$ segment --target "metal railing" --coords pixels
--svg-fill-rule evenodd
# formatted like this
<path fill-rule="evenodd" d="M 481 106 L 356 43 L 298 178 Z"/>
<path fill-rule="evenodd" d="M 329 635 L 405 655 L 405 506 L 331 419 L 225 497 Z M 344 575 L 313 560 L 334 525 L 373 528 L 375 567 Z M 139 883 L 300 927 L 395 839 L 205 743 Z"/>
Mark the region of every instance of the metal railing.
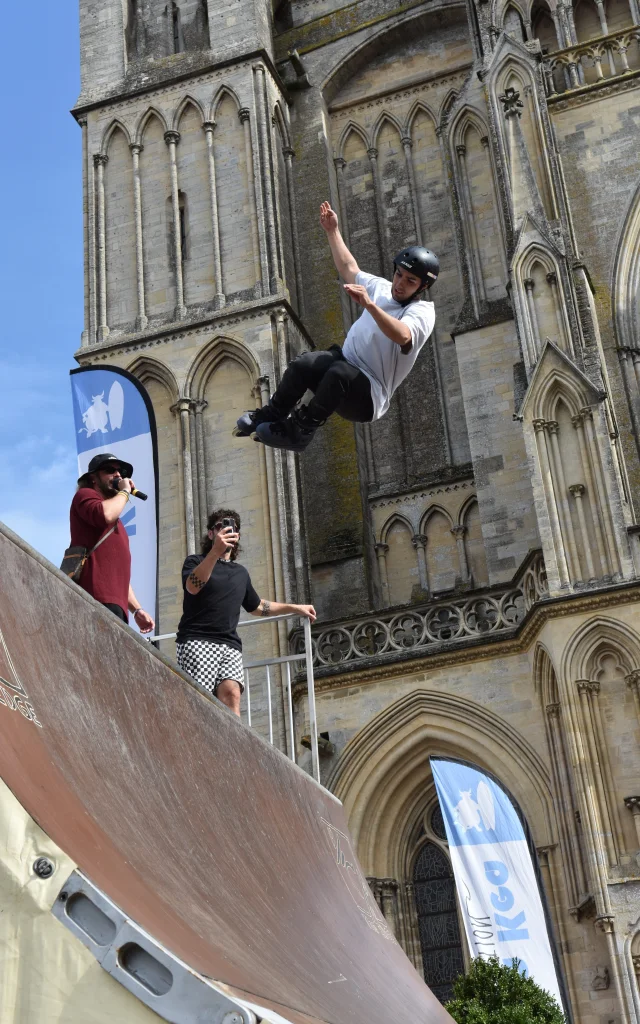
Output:
<path fill-rule="evenodd" d="M 286 754 L 296 763 L 295 723 L 294 716 L 292 690 L 291 664 L 304 661 L 306 670 L 312 767 L 313 777 L 320 783 L 319 755 L 314 683 L 313 644 L 311 634 L 311 624 L 309 618 L 303 618 L 303 633 L 296 653 L 268 658 L 259 658 L 244 665 L 244 677 L 248 726 L 252 727 L 252 717 L 250 671 L 264 667 L 266 671 L 265 681 L 269 742 L 274 746 L 274 734 L 271 669 L 276 666 L 283 666 L 285 677 L 284 687 L 288 720 L 285 724 L 289 749 Z M 238 628 L 268 624 L 299 617 L 294 613 L 243 620 L 238 623 Z M 176 639 L 176 632 L 145 637 L 151 642 Z"/>

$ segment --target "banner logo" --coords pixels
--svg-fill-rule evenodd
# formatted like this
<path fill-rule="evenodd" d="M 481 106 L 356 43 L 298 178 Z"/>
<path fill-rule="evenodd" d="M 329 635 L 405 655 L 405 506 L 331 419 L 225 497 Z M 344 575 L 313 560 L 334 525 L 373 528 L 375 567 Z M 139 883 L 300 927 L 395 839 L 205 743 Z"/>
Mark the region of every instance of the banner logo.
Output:
<path fill-rule="evenodd" d="M 111 430 L 116 430 L 121 427 L 124 413 L 124 393 L 120 383 L 116 380 L 111 387 L 107 403 L 104 402 L 104 390 L 101 394 L 92 396 L 92 404 L 81 414 L 84 425 L 78 432 L 85 433 L 88 438 L 99 431 L 103 434 L 107 434 Z"/>
<path fill-rule="evenodd" d="M 477 789 L 477 796 L 475 801 L 471 794 L 471 790 L 465 791 L 461 794 L 461 798 L 454 811 L 456 822 L 462 831 L 466 832 L 469 828 L 474 828 L 479 831 L 486 830 L 495 830 L 496 816 L 493 798 L 490 788 L 483 782 L 479 782 Z"/>

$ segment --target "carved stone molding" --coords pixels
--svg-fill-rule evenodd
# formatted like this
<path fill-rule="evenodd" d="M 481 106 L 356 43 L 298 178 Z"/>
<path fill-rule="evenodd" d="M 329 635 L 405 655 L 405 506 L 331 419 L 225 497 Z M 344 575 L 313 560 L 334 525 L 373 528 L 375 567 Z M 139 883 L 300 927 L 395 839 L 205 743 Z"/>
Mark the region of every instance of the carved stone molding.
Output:
<path fill-rule="evenodd" d="M 512 87 L 508 87 L 498 98 L 503 105 L 505 117 L 509 118 L 514 116 L 521 117 L 521 113 L 524 105 L 520 99 L 520 93 Z"/>
<path fill-rule="evenodd" d="M 613 934 L 614 932 L 615 918 L 610 915 L 601 915 L 596 918 L 594 923 L 597 930 L 606 934 Z"/>

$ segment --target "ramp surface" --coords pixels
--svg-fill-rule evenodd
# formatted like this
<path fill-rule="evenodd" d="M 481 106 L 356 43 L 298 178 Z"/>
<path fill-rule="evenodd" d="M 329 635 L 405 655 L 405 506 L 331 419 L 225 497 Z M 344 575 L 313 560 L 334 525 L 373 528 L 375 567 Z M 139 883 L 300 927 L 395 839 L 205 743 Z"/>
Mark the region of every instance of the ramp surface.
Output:
<path fill-rule="evenodd" d="M 0 524 L 0 776 L 39 825 L 124 912 L 192 968 L 222 984 L 227 992 L 276 1012 L 295 1024 L 389 1024 L 401 1021 L 441 1024 L 452 1021 L 415 971 L 386 926 L 354 855 L 340 803 L 276 750 L 244 726 L 164 658 Z"/>

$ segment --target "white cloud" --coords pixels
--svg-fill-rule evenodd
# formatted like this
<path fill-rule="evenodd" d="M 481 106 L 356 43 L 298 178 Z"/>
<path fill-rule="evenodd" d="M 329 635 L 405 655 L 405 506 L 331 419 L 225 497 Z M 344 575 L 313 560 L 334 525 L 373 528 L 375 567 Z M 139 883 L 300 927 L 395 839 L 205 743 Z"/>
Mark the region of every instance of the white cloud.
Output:
<path fill-rule="evenodd" d="M 0 445 L 0 461 L 5 479 L 13 481 L 13 486 L 5 487 L 0 496 L 0 520 L 51 561 L 59 565 L 64 551 L 69 543 L 69 507 L 76 487 L 77 461 L 75 452 L 47 436 L 29 434 L 14 445 Z"/>

